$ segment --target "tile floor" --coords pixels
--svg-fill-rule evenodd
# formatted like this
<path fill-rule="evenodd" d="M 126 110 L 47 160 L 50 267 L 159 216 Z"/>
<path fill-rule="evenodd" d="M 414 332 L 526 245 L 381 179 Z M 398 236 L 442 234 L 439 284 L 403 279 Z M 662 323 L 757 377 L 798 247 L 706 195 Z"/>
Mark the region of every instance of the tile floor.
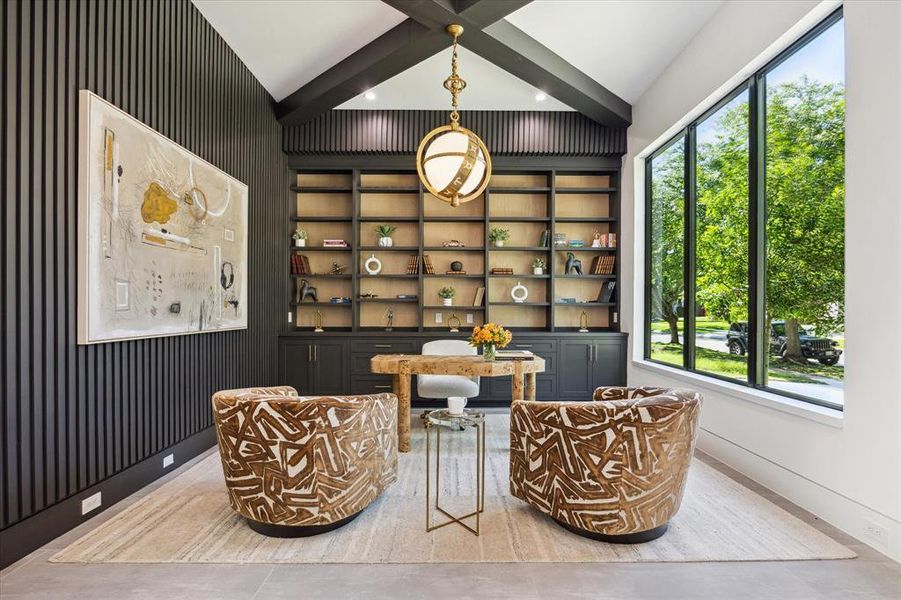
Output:
<path fill-rule="evenodd" d="M 83 599 L 264 599 L 297 598 L 310 599 L 369 598 L 488 599 L 512 598 L 523 600 L 544 598 L 639 599 L 826 599 L 901 598 L 901 566 L 705 454 L 699 457 L 860 554 L 854 560 L 732 563 L 523 564 L 371 565 L 304 565 L 56 564 L 47 562 L 47 558 L 160 485 L 193 466 L 196 459 L 0 572 L 0 596 L 4 600 L 24 598 Z"/>

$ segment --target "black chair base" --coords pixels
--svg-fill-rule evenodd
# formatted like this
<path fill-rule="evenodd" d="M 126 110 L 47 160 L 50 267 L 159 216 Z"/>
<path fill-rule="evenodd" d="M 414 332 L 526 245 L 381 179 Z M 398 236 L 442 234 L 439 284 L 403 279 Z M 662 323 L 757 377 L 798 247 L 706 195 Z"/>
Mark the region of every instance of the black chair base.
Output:
<path fill-rule="evenodd" d="M 559 520 L 554 519 L 556 523 L 565 529 L 577 535 L 598 541 L 617 544 L 638 544 L 648 542 L 660 537 L 668 530 L 668 523 L 662 525 L 650 530 L 626 534 L 611 535 L 593 532 L 578 528 Z"/>
<path fill-rule="evenodd" d="M 348 524 L 360 515 L 363 511 L 360 512 L 330 524 L 325 525 L 303 526 L 295 526 L 272 524 L 259 522 L 251 519 L 245 518 L 250 528 L 256 532 L 269 537 L 284 538 L 294 538 L 315 536 L 335 530 Z"/>

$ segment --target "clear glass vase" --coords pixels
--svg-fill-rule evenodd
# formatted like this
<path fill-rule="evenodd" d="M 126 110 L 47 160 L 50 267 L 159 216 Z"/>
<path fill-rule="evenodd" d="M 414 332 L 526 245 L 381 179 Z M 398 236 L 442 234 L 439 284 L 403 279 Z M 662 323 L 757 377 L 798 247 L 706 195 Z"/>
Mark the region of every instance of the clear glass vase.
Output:
<path fill-rule="evenodd" d="M 493 344 L 484 344 L 482 347 L 483 359 L 489 362 L 496 360 L 496 346 Z"/>

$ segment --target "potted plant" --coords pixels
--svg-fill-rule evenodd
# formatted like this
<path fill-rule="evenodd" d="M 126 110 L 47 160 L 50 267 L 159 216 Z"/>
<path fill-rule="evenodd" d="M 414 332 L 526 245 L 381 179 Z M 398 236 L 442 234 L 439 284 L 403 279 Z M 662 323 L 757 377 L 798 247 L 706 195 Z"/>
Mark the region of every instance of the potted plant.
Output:
<path fill-rule="evenodd" d="M 295 231 L 292 235 L 296 247 L 306 247 L 306 241 L 308 238 L 308 234 L 305 230 L 298 226 Z"/>
<path fill-rule="evenodd" d="M 381 247 L 392 247 L 393 243 L 392 234 L 396 231 L 397 227 L 387 224 L 381 224 L 376 227 L 375 231 L 378 237 L 378 245 Z"/>
<path fill-rule="evenodd" d="M 496 357 L 496 350 L 507 346 L 512 339 L 512 334 L 499 325 L 490 322 L 480 327 L 478 326 L 474 327 L 471 335 L 468 341 L 470 345 L 481 349 L 484 361 L 494 361 Z"/>
<path fill-rule="evenodd" d="M 544 259 L 540 258 L 536 258 L 532 261 L 531 265 L 533 269 L 533 275 L 543 275 L 546 267 L 546 263 Z"/>
<path fill-rule="evenodd" d="M 442 300 L 444 306 L 452 306 L 453 299 L 455 295 L 455 289 L 449 286 L 445 286 L 438 290 L 438 295 Z"/>
<path fill-rule="evenodd" d="M 505 241 L 509 239 L 510 235 L 509 230 L 495 227 L 490 229 L 489 234 L 489 240 L 493 246 L 497 247 L 501 247 L 504 245 Z"/>

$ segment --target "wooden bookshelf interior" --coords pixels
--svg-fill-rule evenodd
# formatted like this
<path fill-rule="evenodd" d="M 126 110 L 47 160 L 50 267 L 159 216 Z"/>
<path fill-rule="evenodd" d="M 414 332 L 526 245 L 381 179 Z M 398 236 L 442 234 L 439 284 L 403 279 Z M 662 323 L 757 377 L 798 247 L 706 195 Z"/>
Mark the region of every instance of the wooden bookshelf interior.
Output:
<path fill-rule="evenodd" d="M 583 315 L 587 315 L 589 331 L 619 331 L 619 191 L 617 170 L 496 172 L 483 196 L 455 208 L 424 191 L 414 171 L 378 171 L 352 169 L 314 172 L 292 170 L 288 231 L 290 280 L 288 292 L 293 331 L 312 331 L 320 314 L 325 331 L 385 331 L 392 314 L 391 332 L 447 332 L 453 318 L 459 319 L 461 332 L 490 320 L 516 331 L 554 332 L 579 331 Z M 381 247 L 375 228 L 383 224 L 395 227 L 391 247 Z M 317 290 L 317 302 L 308 298 L 299 303 L 296 292 L 304 279 Z M 510 238 L 499 248 L 488 242 L 491 228 L 507 229 Z M 581 261 L 582 275 L 565 273 L 568 252 Z M 594 262 L 605 256 L 613 259 L 611 272 L 594 274 Z M 444 306 L 437 292 L 445 286 L 455 288 L 453 306 Z M 297 247 L 290 236 L 299 227 L 308 233 L 305 247 Z M 523 303 L 515 302 L 510 291 L 520 283 L 529 290 Z M 378 275 L 368 274 L 365 262 L 374 256 L 382 263 Z M 304 257 L 309 273 L 298 275 L 295 255 Z M 532 260 L 542 258 L 547 266 L 542 274 L 533 273 Z M 345 240 L 347 247 L 326 247 L 324 240 Z M 462 262 L 464 274 L 450 274 L 454 261 Z M 484 287 L 484 299 L 477 307 L 473 305 L 478 289 Z M 412 256 L 418 264 L 417 273 L 407 273 Z M 608 245 L 591 247 L 597 233 Z M 497 268 L 512 269 L 513 274 L 491 274 Z M 435 273 L 424 273 L 426 256 Z M 350 298 L 348 303 L 332 303 L 331 298 Z M 463 247 L 446 247 L 451 240 L 461 243 Z M 333 266 L 345 267 L 334 275 Z"/>

